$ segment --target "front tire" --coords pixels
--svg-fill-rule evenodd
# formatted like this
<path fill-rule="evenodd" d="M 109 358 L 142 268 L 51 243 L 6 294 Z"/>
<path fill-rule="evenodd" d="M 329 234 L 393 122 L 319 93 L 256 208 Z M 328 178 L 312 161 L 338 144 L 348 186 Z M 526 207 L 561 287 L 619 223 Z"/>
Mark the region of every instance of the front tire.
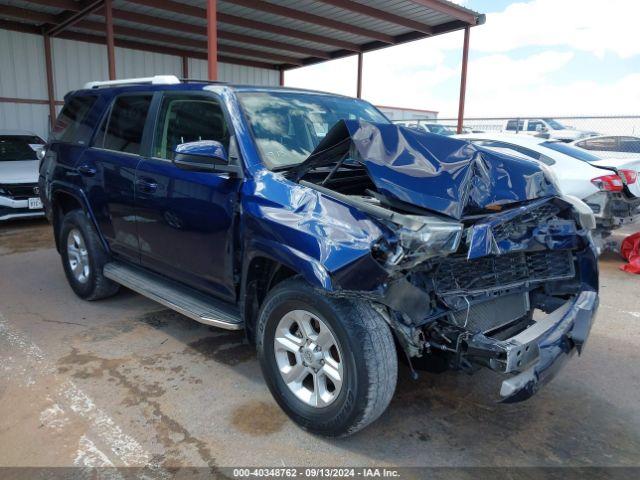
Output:
<path fill-rule="evenodd" d="M 63 267 L 68 281 L 75 294 L 86 300 L 97 300 L 114 295 L 119 290 L 119 285 L 104 277 L 102 271 L 108 257 L 91 222 L 85 213 L 80 210 L 73 210 L 64 216 L 61 226 L 59 243 Z"/>
<path fill-rule="evenodd" d="M 394 393 L 397 380 L 397 356 L 391 331 L 381 314 L 368 304 L 360 300 L 329 297 L 314 289 L 298 276 L 280 283 L 268 294 L 260 311 L 257 326 L 257 338 L 258 356 L 266 382 L 276 401 L 289 417 L 305 429 L 317 434 L 329 436 L 345 436 L 356 432 L 376 420 L 386 409 Z"/>

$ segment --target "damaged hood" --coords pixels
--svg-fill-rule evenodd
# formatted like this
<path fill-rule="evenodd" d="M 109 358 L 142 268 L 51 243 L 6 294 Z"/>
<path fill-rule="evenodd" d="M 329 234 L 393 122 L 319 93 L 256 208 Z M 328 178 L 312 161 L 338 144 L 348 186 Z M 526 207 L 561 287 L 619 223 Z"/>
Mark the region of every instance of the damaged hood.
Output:
<path fill-rule="evenodd" d="M 351 159 L 364 165 L 368 174 L 380 193 L 404 202 L 431 210 L 458 220 L 464 216 L 494 210 L 500 210 L 501 206 L 548 196 L 561 195 L 556 186 L 538 163 L 511 157 L 484 149 L 465 141 L 434 134 L 424 133 L 393 124 L 370 123 L 356 120 L 342 120 L 336 123 L 306 160 L 291 171 L 297 179 L 302 178 L 309 170 L 334 163 L 346 153 Z"/>

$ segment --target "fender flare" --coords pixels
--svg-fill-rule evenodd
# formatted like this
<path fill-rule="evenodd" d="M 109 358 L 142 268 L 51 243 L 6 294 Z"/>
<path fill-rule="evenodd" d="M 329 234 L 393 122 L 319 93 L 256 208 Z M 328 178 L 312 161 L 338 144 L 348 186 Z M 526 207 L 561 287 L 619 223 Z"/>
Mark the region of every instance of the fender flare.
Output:
<path fill-rule="evenodd" d="M 91 221 L 98 236 L 106 252 L 110 252 L 108 244 L 103 236 L 101 231 L 98 227 L 98 224 L 89 202 L 83 190 L 72 184 L 56 180 L 51 183 L 49 197 L 53 210 L 54 202 L 54 196 L 59 193 L 62 193 L 70 196 L 78 202 Z M 58 241 L 56 237 L 55 241 L 57 247 Z"/>
<path fill-rule="evenodd" d="M 272 240 L 262 238 L 250 240 L 244 247 L 244 251 L 249 253 L 245 257 L 242 268 L 242 273 L 243 285 L 247 279 L 248 268 L 252 261 L 257 257 L 264 257 L 279 263 L 300 275 L 311 285 L 329 291 L 333 291 L 333 286 L 331 278 L 327 270 L 318 260 L 311 257 L 302 252 L 282 243 L 278 243 Z"/>

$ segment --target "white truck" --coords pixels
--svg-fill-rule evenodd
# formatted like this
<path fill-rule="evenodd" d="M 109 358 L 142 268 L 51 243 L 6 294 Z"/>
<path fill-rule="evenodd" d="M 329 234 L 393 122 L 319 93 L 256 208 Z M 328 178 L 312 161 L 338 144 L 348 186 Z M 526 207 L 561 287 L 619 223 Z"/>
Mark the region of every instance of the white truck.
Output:
<path fill-rule="evenodd" d="M 572 142 L 581 139 L 597 135 L 597 132 L 588 131 L 575 129 L 564 125 L 552 118 L 517 118 L 506 120 L 503 125 L 502 131 L 506 133 L 522 133 L 530 135 L 547 135 L 548 138 L 565 142 Z"/>

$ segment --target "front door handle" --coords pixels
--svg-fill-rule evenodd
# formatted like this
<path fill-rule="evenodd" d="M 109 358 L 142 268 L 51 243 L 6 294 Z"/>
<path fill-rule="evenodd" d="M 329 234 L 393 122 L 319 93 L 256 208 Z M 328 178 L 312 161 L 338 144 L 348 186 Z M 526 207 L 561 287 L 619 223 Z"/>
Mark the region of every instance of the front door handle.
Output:
<path fill-rule="evenodd" d="M 136 181 L 136 184 L 139 190 L 144 193 L 152 193 L 156 192 L 157 188 L 158 185 L 151 179 L 150 179 L 141 178 Z"/>
<path fill-rule="evenodd" d="M 79 165 L 78 170 L 82 175 L 92 177 L 97 173 L 97 169 L 88 165 Z"/>

